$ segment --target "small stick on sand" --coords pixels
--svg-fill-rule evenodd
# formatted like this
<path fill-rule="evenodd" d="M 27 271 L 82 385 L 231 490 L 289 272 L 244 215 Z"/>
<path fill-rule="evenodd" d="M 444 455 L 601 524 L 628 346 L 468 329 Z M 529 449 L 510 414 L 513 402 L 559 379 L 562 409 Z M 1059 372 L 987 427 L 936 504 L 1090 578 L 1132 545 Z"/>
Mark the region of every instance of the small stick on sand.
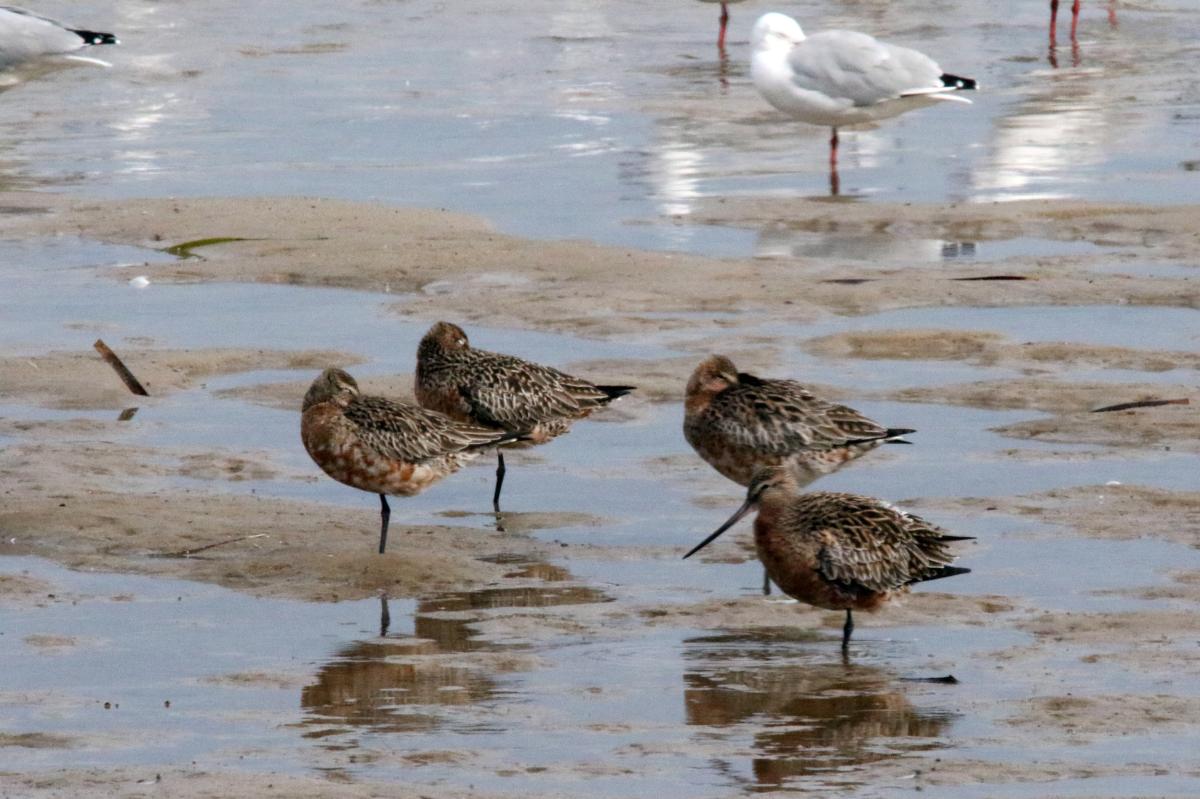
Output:
<path fill-rule="evenodd" d="M 1153 400 L 1146 400 L 1121 403 L 1094 409 L 1090 412 L 1110 412 L 1147 407 L 1154 407 L 1166 405 L 1189 405 L 1191 401 L 1187 398 L 1179 398 L 1177 399 Z"/>
<path fill-rule="evenodd" d="M 243 536 L 225 540 L 192 549 L 186 549 L 170 553 L 159 553 L 155 555 L 156 557 L 171 558 L 186 558 L 203 551 L 230 544 L 262 537 L 267 537 L 268 534 L 255 534 L 253 535 Z"/>
<path fill-rule="evenodd" d="M 149 396 L 147 391 L 121 360 L 102 340 L 98 339 L 93 346 L 117 373 L 131 393 L 141 396 Z"/>

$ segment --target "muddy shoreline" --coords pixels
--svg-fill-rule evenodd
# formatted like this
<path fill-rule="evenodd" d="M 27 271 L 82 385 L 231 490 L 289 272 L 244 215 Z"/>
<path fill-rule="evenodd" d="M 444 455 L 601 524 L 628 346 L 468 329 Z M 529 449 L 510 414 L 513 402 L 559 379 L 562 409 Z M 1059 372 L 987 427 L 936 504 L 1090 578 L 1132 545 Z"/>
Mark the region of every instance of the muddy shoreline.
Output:
<path fill-rule="evenodd" d="M 701 353 L 723 351 L 749 371 L 798 377 L 836 399 L 1027 411 L 1029 418 L 994 427 L 1014 448 L 1001 459 L 1150 458 L 1196 454 L 1200 415 L 1195 348 L 1030 342 L 983 331 L 906 328 L 825 335 L 794 343 L 825 367 L 819 375 L 789 374 L 789 351 L 766 329 L 902 308 L 1112 305 L 1192 309 L 1200 307 L 1200 283 L 1188 276 L 1133 279 L 1119 269 L 1131 256 L 1185 267 L 1200 260 L 1196 207 L 1148 208 L 1057 202 L 929 206 L 788 201 L 785 211 L 797 230 L 988 238 L 1031 236 L 1087 240 L 1113 248 L 1108 254 L 953 264 L 871 263 L 833 259 L 722 259 L 617 249 L 573 241 L 539 242 L 498 234 L 480 219 L 446 212 L 295 198 L 104 201 L 22 194 L 5 196 L 0 229 L 11 238 L 73 235 L 155 249 L 214 237 L 243 239 L 196 247 L 194 257 L 144 267 L 154 284 L 253 282 L 407 294 L 392 310 L 400 318 L 426 323 L 437 319 L 618 341 L 653 339 L 677 353 L 666 358 L 569 360 L 558 365 L 640 385 L 640 394 L 612 411 L 613 427 L 657 425 L 679 401 L 684 380 Z M 586 512 L 536 511 L 509 514 L 505 533 L 487 533 L 482 516 L 400 526 L 383 558 L 372 552 L 379 516 L 370 496 L 345 496 L 340 504 L 296 499 L 296 491 L 326 479 L 285 453 L 296 441 L 256 449 L 214 423 L 211 445 L 146 446 L 143 430 L 111 413 L 133 404 L 100 359 L 83 347 L 31 355 L 0 354 L 0 384 L 19 417 L 0 418 L 1 554 L 45 558 L 75 570 L 141 574 L 218 584 L 251 596 L 325 602 L 390 597 L 427 599 L 449 592 L 540 591 L 551 585 L 592 589 L 570 572 L 673 563 L 679 551 L 660 542 L 606 541 L 607 529 L 630 521 Z M 953 698 L 961 712 L 986 715 L 1001 748 L 1021 749 L 1040 735 L 1091 743 L 1162 731 L 1185 739 L 1196 733 L 1195 698 L 1175 696 L 1167 682 L 1196 678 L 1194 571 L 1183 569 L 1155 584 L 1121 589 L 1147 605 L 1137 610 L 1049 613 L 1016 580 L 1010 591 L 959 592 L 940 585 L 863 622 L 869 637 L 908 636 L 928 624 L 1020 641 L 930 657 L 925 670 L 952 669 L 965 678 L 1008 680 L 1012 693 L 995 708 L 970 693 Z M 518 640 L 540 652 L 565 640 L 621 642 L 700 632 L 764 636 L 800 630 L 788 646 L 828 647 L 840 624 L 836 615 L 746 594 L 663 601 L 613 580 L 605 601 L 553 606 L 428 611 L 434 618 L 458 618 L 486 640 Z M 1198 539 L 1195 493 L 1144 486 L 1083 485 L 1011 496 L 923 497 L 915 505 L 979 536 L 964 561 L 1021 540 L 1027 524 L 1045 525 L 1067 540 L 1128 541 L 1142 538 L 1192 548 Z M 366 359 L 357 352 L 125 346 L 118 331 L 111 342 L 152 388 L 151 406 L 168 408 L 181 398 L 292 415 L 312 372 L 330 361 L 352 367 Z M 169 787 L 175 796 L 222 796 L 232 785 L 252 796 L 373 796 L 388 792 L 331 749 L 316 755 L 324 777 L 180 766 L 0 772 L 0 786 L 14 795 L 143 796 Z M 1155 768 L 1118 763 L 1104 768 L 1057 748 L 1051 757 L 1018 765 L 964 757 L 933 760 L 914 751 L 857 763 L 860 780 L 927 787 L 1139 777 Z M 537 795 L 538 763 L 473 762 L 469 751 L 390 753 L 367 745 L 363 762 L 415 769 L 420 796 L 508 797 L 508 789 L 463 788 L 464 781 L 525 774 L 521 795 Z M 634 479 L 692 488 L 694 507 L 716 514 L 739 495 L 687 455 L 594 465 L 588 480 Z M 916 361 L 1006 370 L 1011 376 L 868 391 L 841 377 L 841 369 Z M 885 673 L 862 690 L 891 715 L 915 714 L 905 734 L 939 735 L 944 727 L 907 708 L 929 696 Z M 16 574 L 0 579 L 0 605 L 17 610 L 81 600 L 71 588 Z M 35 748 L 62 751 L 104 745 L 82 733 L 65 737 L 24 728 L 0 735 L 0 753 Z M 654 771 L 676 747 L 694 757 L 704 743 L 680 743 L 674 727 L 660 750 L 612 747 L 610 768 Z M 762 226 L 781 211 L 748 200 L 711 204 L 695 223 Z M 1190 398 L 1191 404 L 1091 415 L 1096 405 L 1151 397 Z M 696 693 L 693 723 L 730 713 L 716 688 Z M 479 658 L 468 667 L 493 675 L 542 668 L 533 656 L 528 663 Z M 1072 673 L 1105 670 L 1090 693 L 1053 675 L 1064 658 Z M 78 644 L 51 636 L 24 641 L 44 657 L 66 656 Z M 1124 670 L 1143 670 L 1161 683 L 1158 691 L 1115 688 Z M 729 570 L 753 557 L 742 547 L 727 546 L 702 565 Z M 549 770 L 555 780 L 578 780 L 608 768 L 576 761 Z M 368 375 L 368 390 L 407 394 L 408 375 Z M 212 379 L 269 370 L 272 377 L 233 388 L 207 388 Z M 462 652 L 428 651 L 411 662 L 463 668 Z M 491 468 L 485 459 L 462 477 L 483 500 Z M 528 463 L 556 469 L 580 434 Z M 261 679 L 286 691 L 307 678 L 267 673 Z M 738 723 L 784 711 L 766 699 Z M 555 734 L 571 734 L 577 719 L 542 722 Z M 1027 439 L 1061 445 L 1061 452 L 1021 450 Z M 847 737 L 897 736 L 899 731 L 853 728 Z M 1003 272 L 1024 280 L 966 281 Z M 773 691 L 752 680 L 742 687 L 756 696 Z M 199 558 L 181 552 L 225 541 Z M 52 706 L 50 698 L 27 698 L 26 707 Z M 652 734 L 632 722 L 621 734 Z M 101 268 L 97 280 L 124 279 Z"/>

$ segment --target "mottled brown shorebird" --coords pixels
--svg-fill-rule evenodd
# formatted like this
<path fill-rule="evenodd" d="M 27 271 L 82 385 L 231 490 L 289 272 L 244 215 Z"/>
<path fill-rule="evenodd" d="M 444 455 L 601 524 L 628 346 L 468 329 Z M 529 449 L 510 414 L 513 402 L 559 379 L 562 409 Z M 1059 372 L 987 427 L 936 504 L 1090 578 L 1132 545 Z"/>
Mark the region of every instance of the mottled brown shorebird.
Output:
<path fill-rule="evenodd" d="M 632 386 L 598 385 L 551 368 L 508 355 L 472 348 L 465 332 L 454 324 L 441 321 L 434 324 L 421 340 L 417 353 L 415 393 L 420 404 L 459 421 L 502 431 L 523 433 L 521 442 L 530 445 L 541 444 L 567 432 L 573 422 L 633 390 Z M 500 495 L 506 469 L 502 452 L 497 449 L 498 459 L 493 506 L 498 513 Z"/>
<path fill-rule="evenodd" d="M 771 579 L 789 596 L 819 608 L 846 611 L 841 648 L 847 649 L 853 628 L 852 609 L 874 611 L 915 583 L 967 573 L 971 570 L 948 565 L 955 559 L 945 545 L 972 537 L 948 535 L 944 529 L 874 498 L 854 494 L 827 492 L 799 493 L 799 485 L 792 471 L 780 465 L 756 469 L 750 483 L 745 502 L 724 524 L 685 555 L 685 559 L 708 545 L 754 508 L 759 508 L 754 525 L 755 548 Z"/>
<path fill-rule="evenodd" d="M 900 437 L 915 430 L 886 428 L 853 409 L 820 399 L 799 383 L 790 380 L 764 379 L 737 370 L 731 359 L 713 354 L 698 365 L 687 383 L 683 431 L 687 441 L 701 457 L 726 477 L 745 487 L 758 467 L 772 465 L 788 467 L 800 488 L 885 443 L 909 443 Z"/>
<path fill-rule="evenodd" d="M 379 554 L 385 551 L 390 511 L 386 495 L 413 496 L 478 455 L 478 450 L 518 438 L 522 434 L 460 423 L 442 414 L 415 405 L 398 403 L 381 397 L 362 395 L 354 378 L 341 369 L 326 369 L 312 384 L 304 397 L 300 436 L 308 453 L 327 475 L 344 484 L 380 495 L 381 523 Z"/>

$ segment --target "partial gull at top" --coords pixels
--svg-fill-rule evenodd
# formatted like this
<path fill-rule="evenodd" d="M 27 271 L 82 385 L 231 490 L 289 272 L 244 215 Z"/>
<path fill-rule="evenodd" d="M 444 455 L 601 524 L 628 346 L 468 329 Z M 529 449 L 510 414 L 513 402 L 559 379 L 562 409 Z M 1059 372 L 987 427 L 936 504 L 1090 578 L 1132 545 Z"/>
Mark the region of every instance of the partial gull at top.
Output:
<path fill-rule="evenodd" d="M 0 6 L 0 69 L 5 69 L 38 58 L 48 56 L 62 56 L 72 60 L 106 66 L 112 65 L 102 60 L 76 55 L 77 51 L 93 45 L 118 44 L 118 40 L 113 34 L 82 29 L 76 29 L 21 8 L 12 6 Z"/>
<path fill-rule="evenodd" d="M 837 127 L 873 122 L 942 101 L 971 102 L 955 93 L 978 88 L 975 80 L 943 72 L 936 62 L 918 51 L 881 42 L 862 32 L 831 30 L 806 37 L 797 21 L 781 13 L 767 13 L 758 19 L 752 34 L 752 76 L 757 90 L 772 106 L 806 123 L 831 126 L 831 194 L 839 193 L 836 167 Z"/>

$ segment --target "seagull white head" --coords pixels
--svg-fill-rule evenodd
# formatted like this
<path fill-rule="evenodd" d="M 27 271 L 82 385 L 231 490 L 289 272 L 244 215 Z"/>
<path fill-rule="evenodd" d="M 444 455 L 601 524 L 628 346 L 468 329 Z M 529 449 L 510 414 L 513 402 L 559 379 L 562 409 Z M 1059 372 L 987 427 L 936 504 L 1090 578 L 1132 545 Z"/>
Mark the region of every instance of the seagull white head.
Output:
<path fill-rule="evenodd" d="M 762 15 L 756 22 L 751 35 L 752 48 L 757 51 L 778 49 L 789 50 L 804 40 L 805 36 L 799 23 L 794 19 L 784 14 L 773 12 Z"/>

